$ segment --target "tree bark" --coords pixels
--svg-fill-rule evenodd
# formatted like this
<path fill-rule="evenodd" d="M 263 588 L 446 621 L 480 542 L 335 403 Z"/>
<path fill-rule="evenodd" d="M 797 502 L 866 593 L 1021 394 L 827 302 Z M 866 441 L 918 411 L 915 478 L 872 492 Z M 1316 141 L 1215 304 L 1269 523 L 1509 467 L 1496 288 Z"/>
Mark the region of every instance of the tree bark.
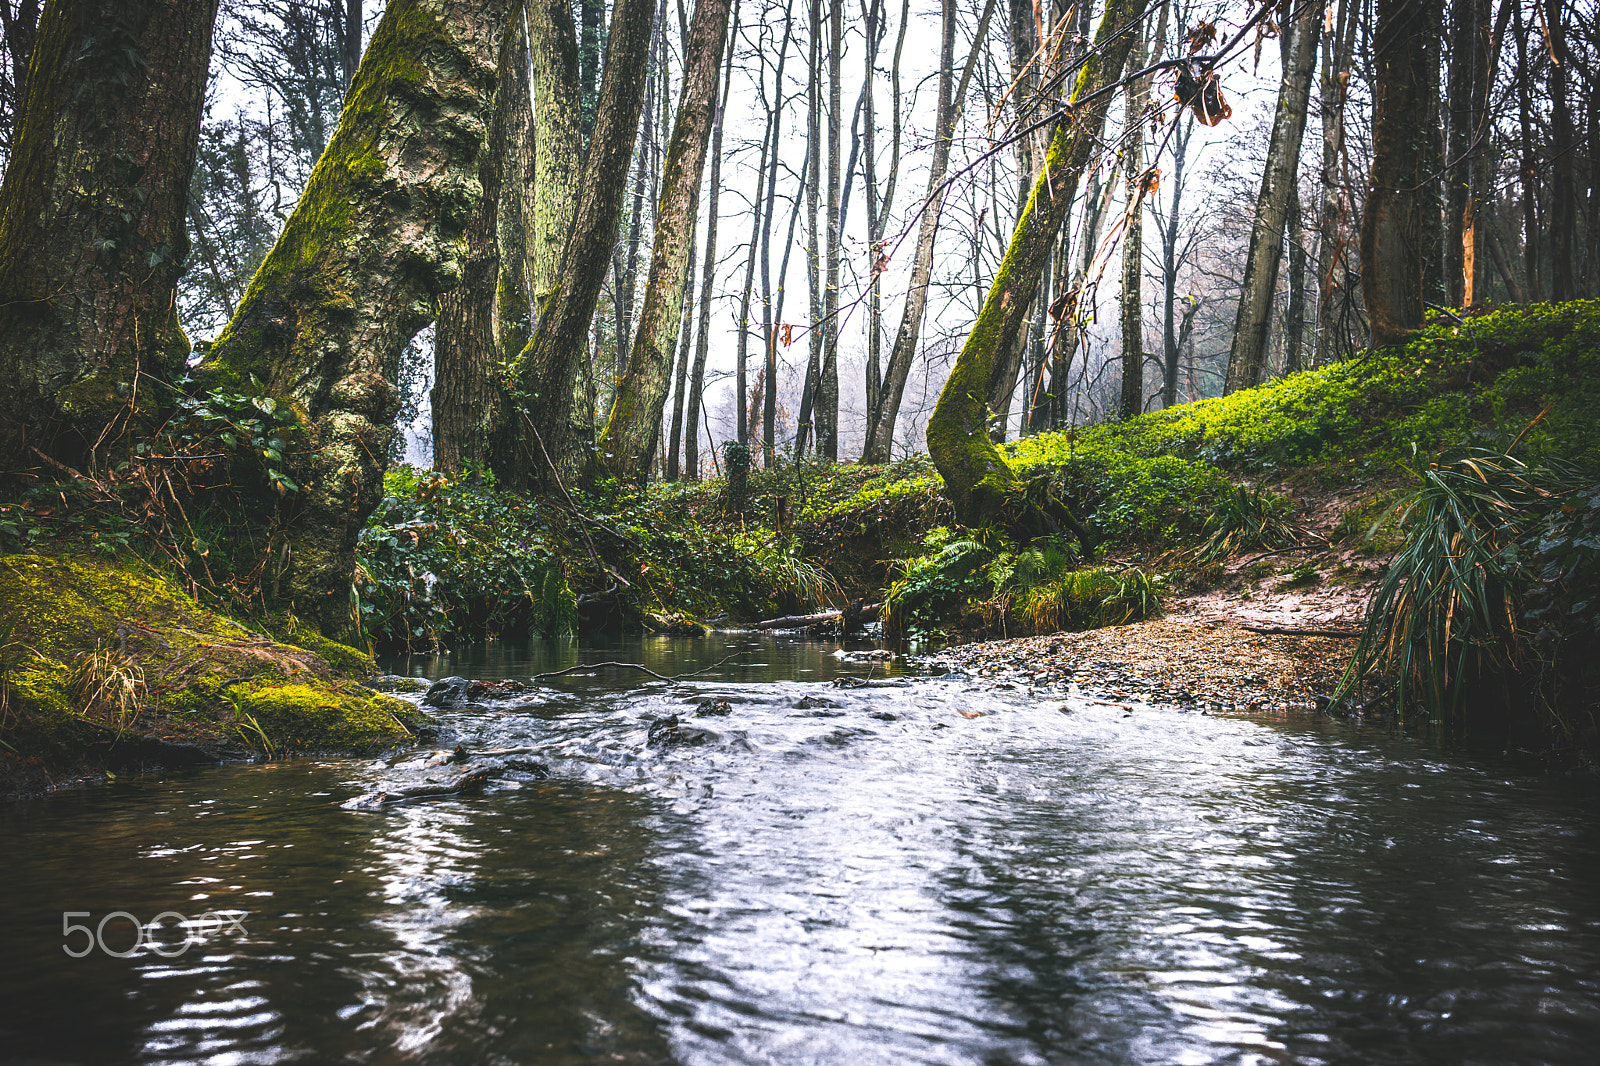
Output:
<path fill-rule="evenodd" d="M 529 96 L 527 43 L 521 0 L 511 0 L 498 66 L 498 82 L 486 150 L 479 159 L 478 174 L 483 196 L 467 232 L 467 247 L 460 284 L 441 298 L 434 342 L 434 381 L 430 397 L 435 469 L 456 476 L 471 462 L 486 462 L 498 398 L 494 372 L 503 354 L 502 333 L 509 329 L 521 334 L 512 354 L 526 341 L 526 326 L 515 321 L 527 315 L 523 264 L 526 252 L 525 232 L 520 223 L 522 190 L 518 128 L 526 129 Z"/>
<path fill-rule="evenodd" d="M 823 301 L 821 360 L 814 402 L 818 454 L 829 460 L 837 460 L 839 419 L 838 371 L 840 258 L 842 245 L 841 210 L 842 59 L 843 47 L 842 0 L 830 0 L 828 64 L 829 70 L 828 168 L 826 213 L 825 282 Z"/>
<path fill-rule="evenodd" d="M 1478 104 L 1488 56 L 1489 0 L 1451 0 L 1449 14 L 1447 148 L 1448 166 L 1445 172 L 1445 276 L 1448 303 L 1462 307 L 1473 284 L 1466 276 L 1466 222 L 1471 213 L 1467 205 L 1472 196 L 1473 177 L 1482 146 L 1477 142 L 1483 116 Z"/>
<path fill-rule="evenodd" d="M 1288 298 L 1285 316 L 1284 374 L 1292 374 L 1304 369 L 1303 355 L 1305 320 L 1305 272 L 1307 259 L 1300 198 L 1297 184 L 1291 184 L 1289 205 L 1286 220 L 1286 231 L 1288 239 Z"/>
<path fill-rule="evenodd" d="M 1042 269 L 1092 149 L 1101 134 L 1113 87 L 1123 69 L 1133 42 L 1128 24 L 1142 17 L 1147 0 L 1110 0 L 1096 33 L 1093 49 L 1082 65 L 1069 104 L 1070 118 L 1057 122 L 1043 167 L 977 320 L 942 391 L 927 430 L 928 448 L 954 506 L 958 522 L 981 526 L 1005 513 L 1008 498 L 1021 484 L 987 434 L 987 389 L 994 359 L 1012 343 L 1025 318 Z"/>
<path fill-rule="evenodd" d="M 692 25 L 681 96 L 665 166 L 648 282 L 642 305 L 637 337 L 600 443 L 600 453 L 619 479 L 640 480 L 651 463 L 667 392 L 673 347 L 680 331 L 683 297 L 692 251 L 700 188 L 710 135 L 721 58 L 726 41 L 731 0 L 698 0 Z"/>
<path fill-rule="evenodd" d="M 500 484 L 515 489 L 533 484 L 553 488 L 582 473 L 586 460 L 577 453 L 587 427 L 574 425 L 575 415 L 588 416 L 575 403 L 578 364 L 586 355 L 590 330 L 618 232 L 622 202 L 627 190 L 628 165 L 639 129 L 655 4 L 650 0 L 619 0 L 613 11 L 592 139 L 584 160 L 571 226 L 554 290 L 545 301 L 531 338 L 505 375 L 514 393 L 501 429 L 516 446 L 496 448 Z"/>
<path fill-rule="evenodd" d="M 341 61 L 345 87 L 347 91 L 353 80 L 359 64 L 362 42 L 363 18 L 361 0 L 345 0 L 345 15 L 343 26 Z"/>
<path fill-rule="evenodd" d="M 716 115 L 712 139 L 706 238 L 694 362 L 689 378 L 689 392 L 685 420 L 684 457 L 684 474 L 690 480 L 699 480 L 699 438 L 703 390 L 709 350 L 711 300 L 715 279 L 723 136 L 726 109 L 731 89 L 733 48 L 738 36 L 739 16 L 739 0 L 734 0 L 727 54 L 724 59 L 724 79 Z"/>
<path fill-rule="evenodd" d="M 530 226 L 533 305 L 530 326 L 536 325 L 560 280 L 561 259 L 572 225 L 583 161 L 583 83 L 580 79 L 580 50 L 567 0 L 527 0 L 527 18 L 533 87 L 534 126 L 533 175 L 534 200 Z"/>
<path fill-rule="evenodd" d="M 40 18 L 20 130 L 0 194 L 0 467 L 26 464 L 25 445 L 75 460 L 114 440 L 162 401 L 160 386 L 181 372 L 189 347 L 175 316 L 175 288 L 187 251 L 187 201 L 196 150 L 217 0 L 146 1 L 51 0 Z"/>
<path fill-rule="evenodd" d="M 1347 221 L 1349 214 L 1348 188 L 1339 175 L 1345 159 L 1345 117 L 1350 73 L 1349 66 L 1361 0 L 1339 0 L 1338 16 L 1332 33 L 1324 34 L 1319 89 L 1319 107 L 1323 140 L 1320 176 L 1321 200 L 1318 224 L 1318 271 L 1319 285 L 1315 364 L 1321 367 L 1348 349 L 1344 322 L 1353 311 L 1349 300 Z"/>
<path fill-rule="evenodd" d="M 1141 413 L 1143 406 L 1143 366 L 1144 360 L 1142 316 L 1143 244 L 1143 204 L 1146 188 L 1144 129 L 1145 111 L 1148 104 L 1148 78 L 1134 76 L 1127 86 L 1123 155 L 1126 210 L 1122 252 L 1120 307 L 1121 344 L 1121 372 L 1119 416 L 1126 419 Z M 1145 61 L 1145 40 L 1141 34 L 1130 55 L 1130 67 L 1140 69 Z"/>
<path fill-rule="evenodd" d="M 1310 0 L 1292 23 L 1286 24 L 1282 76 L 1267 159 L 1252 226 L 1248 254 L 1234 328 L 1226 386 L 1228 392 L 1259 386 L 1267 372 L 1268 339 L 1292 190 L 1298 179 L 1298 168 L 1325 0 Z"/>
<path fill-rule="evenodd" d="M 400 400 L 395 383 L 400 356 L 414 334 L 436 316 L 439 298 L 459 282 L 466 250 L 466 232 L 481 197 L 477 168 L 485 146 L 505 7 L 504 0 L 391 0 L 359 67 L 340 123 L 279 239 L 259 269 L 243 302 L 202 367 L 201 383 L 249 393 L 254 379 L 297 414 L 304 437 L 290 467 L 303 485 L 298 507 L 268 569 L 282 578 L 275 599 L 329 636 L 345 633 L 351 621 L 350 587 L 357 534 L 381 496 L 387 446 Z"/>
<path fill-rule="evenodd" d="M 1430 67 L 1438 61 L 1440 0 L 1377 0 L 1377 19 L 1374 35 L 1373 164 L 1361 225 L 1362 292 L 1371 327 L 1371 342 L 1375 349 L 1405 342 L 1423 323 L 1427 191 L 1423 188 L 1437 176 L 1426 171 L 1427 139 L 1437 137 L 1438 99 L 1429 97 Z"/>
<path fill-rule="evenodd" d="M 1568 84 L 1573 61 L 1563 21 L 1564 0 L 1542 0 L 1545 4 L 1545 16 L 1551 54 L 1548 79 L 1550 106 L 1550 199 L 1549 225 L 1551 258 L 1550 295 L 1553 301 L 1571 300 L 1575 295 L 1573 268 L 1573 236 L 1578 224 L 1574 192 L 1576 183 L 1573 162 L 1575 134 Z"/>
<path fill-rule="evenodd" d="M 806 265 L 809 298 L 808 359 L 797 423 L 794 453 L 797 459 L 805 454 L 809 436 L 815 438 L 815 404 L 822 363 L 823 331 L 823 308 L 820 245 L 817 222 L 821 179 L 820 87 L 822 76 L 820 67 L 821 47 L 821 0 L 808 0 L 807 144 L 806 214 L 807 218 L 807 240 Z"/>

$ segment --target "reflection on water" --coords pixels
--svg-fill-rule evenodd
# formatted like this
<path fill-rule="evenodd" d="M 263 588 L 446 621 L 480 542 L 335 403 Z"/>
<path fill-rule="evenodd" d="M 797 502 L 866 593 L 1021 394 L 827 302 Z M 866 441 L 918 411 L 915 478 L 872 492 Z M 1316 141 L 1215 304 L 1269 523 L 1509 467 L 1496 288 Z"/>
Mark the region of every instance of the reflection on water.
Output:
<path fill-rule="evenodd" d="M 681 684 L 638 686 L 636 677 L 569 675 L 510 703 L 452 713 L 450 723 L 469 747 L 531 744 L 554 776 L 499 781 L 485 795 L 416 803 L 375 815 L 340 810 L 337 802 L 385 780 L 385 761 L 327 760 L 209 769 L 19 804 L 0 815 L 1 901 L 12 934 L 0 984 L 0 1061 L 108 1063 L 842 1063 L 1584 1062 L 1600 1047 L 1600 808 L 1591 789 L 1444 757 L 1407 742 L 1336 727 L 1111 707 L 1056 694 L 983 691 L 962 679 L 912 679 L 897 687 L 841 689 L 811 679 L 883 668 L 840 665 L 828 646 L 715 638 L 580 649 L 582 660 L 640 660 L 662 673 L 688 672 L 738 650 L 745 661 Z M 246 911 L 242 924 L 170 959 L 144 947 L 128 958 L 64 955 L 60 912 L 200 913 Z M 579 661 L 578 647 L 502 645 L 427 666 L 423 673 L 522 677 Z M 679 714 L 683 742 L 663 749 L 646 744 L 651 721 Z M 691 717 L 706 696 L 729 699 L 731 716 Z M 106 929 L 118 950 L 133 940 L 126 922 Z"/>

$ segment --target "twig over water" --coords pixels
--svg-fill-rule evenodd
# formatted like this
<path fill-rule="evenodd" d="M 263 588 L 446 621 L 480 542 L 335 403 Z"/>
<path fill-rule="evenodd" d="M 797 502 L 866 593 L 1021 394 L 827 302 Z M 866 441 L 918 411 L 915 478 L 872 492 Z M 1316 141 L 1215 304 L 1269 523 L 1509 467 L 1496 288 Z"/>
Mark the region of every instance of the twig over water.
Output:
<path fill-rule="evenodd" d="M 677 675 L 663 675 L 641 664 L 612 661 L 590 664 L 579 664 L 560 670 L 536 674 L 531 679 L 536 681 L 581 671 L 595 671 L 605 667 L 612 667 L 632 669 L 643 672 L 660 681 L 671 683 L 712 671 L 720 667 L 737 656 L 737 652 L 724 657 L 716 663 L 702 669 Z"/>

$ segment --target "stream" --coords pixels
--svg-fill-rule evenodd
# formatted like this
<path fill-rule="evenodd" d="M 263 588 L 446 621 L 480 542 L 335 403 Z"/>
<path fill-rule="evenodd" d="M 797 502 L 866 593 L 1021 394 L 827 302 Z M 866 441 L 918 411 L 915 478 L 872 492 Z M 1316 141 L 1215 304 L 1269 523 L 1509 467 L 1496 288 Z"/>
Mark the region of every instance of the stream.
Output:
<path fill-rule="evenodd" d="M 581 661 L 632 660 L 668 675 L 729 663 L 672 685 L 624 669 L 551 678 L 515 699 L 440 714 L 453 746 L 531 749 L 551 774 L 509 773 L 477 793 L 352 812 L 339 804 L 394 780 L 406 758 L 308 758 L 123 777 L 111 786 L 0 805 L 0 909 L 8 936 L 0 976 L 0 1064 L 645 1064 L 1438 1063 L 1592 1063 L 1600 1053 L 1600 796 L 1592 782 L 1534 775 L 1510 764 L 1452 754 L 1400 735 L 1314 718 L 1227 716 L 1089 701 L 1070 690 L 996 689 L 958 675 L 901 678 L 890 664 L 839 661 L 834 644 L 720 633 L 700 640 L 500 643 L 387 664 L 399 673 L 521 679 Z M 675 742 L 650 744 L 650 724 L 677 714 Z M 706 700 L 727 700 L 730 714 L 695 716 Z M 835 687 L 835 677 L 874 678 L 868 687 Z"/>

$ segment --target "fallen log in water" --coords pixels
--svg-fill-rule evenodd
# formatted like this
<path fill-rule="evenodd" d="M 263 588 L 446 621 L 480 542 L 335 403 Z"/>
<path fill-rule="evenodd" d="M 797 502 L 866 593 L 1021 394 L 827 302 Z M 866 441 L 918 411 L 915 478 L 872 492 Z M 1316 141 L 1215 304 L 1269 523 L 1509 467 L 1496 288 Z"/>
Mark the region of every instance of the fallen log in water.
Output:
<path fill-rule="evenodd" d="M 846 609 L 833 609 L 813 614 L 784 616 L 754 623 L 753 628 L 763 630 L 795 629 L 841 621 L 846 615 Z M 858 622 L 865 622 L 877 620 L 883 606 L 882 602 L 859 606 L 859 614 L 855 615 Z"/>

